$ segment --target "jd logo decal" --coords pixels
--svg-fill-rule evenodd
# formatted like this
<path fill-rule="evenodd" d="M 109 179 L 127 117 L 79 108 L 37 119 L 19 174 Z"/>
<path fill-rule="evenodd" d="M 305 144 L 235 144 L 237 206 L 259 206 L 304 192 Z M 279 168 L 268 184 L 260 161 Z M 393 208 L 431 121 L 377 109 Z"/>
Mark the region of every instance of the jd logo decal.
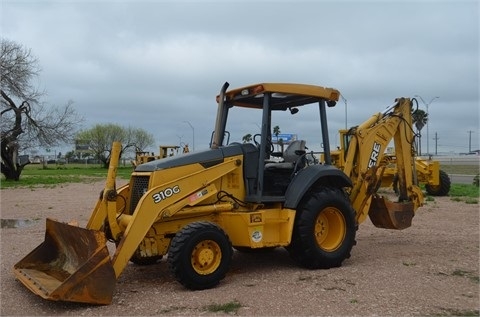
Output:
<path fill-rule="evenodd" d="M 377 163 L 378 157 L 380 153 L 381 145 L 375 142 L 374 141 L 373 147 L 368 164 L 368 168 L 370 168 L 376 165 Z"/>

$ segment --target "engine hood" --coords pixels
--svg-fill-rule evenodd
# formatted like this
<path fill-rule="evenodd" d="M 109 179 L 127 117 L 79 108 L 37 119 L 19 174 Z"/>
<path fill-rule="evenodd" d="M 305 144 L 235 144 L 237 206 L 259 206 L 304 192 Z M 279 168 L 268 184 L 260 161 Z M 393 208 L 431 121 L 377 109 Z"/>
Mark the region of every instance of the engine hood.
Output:
<path fill-rule="evenodd" d="M 223 162 L 225 157 L 228 157 L 242 154 L 242 145 L 238 144 L 229 146 L 189 153 L 157 160 L 156 160 L 139 165 L 135 168 L 135 172 L 152 172 L 157 170 L 170 168 L 193 164 L 197 163 L 200 164 L 206 168 Z"/>

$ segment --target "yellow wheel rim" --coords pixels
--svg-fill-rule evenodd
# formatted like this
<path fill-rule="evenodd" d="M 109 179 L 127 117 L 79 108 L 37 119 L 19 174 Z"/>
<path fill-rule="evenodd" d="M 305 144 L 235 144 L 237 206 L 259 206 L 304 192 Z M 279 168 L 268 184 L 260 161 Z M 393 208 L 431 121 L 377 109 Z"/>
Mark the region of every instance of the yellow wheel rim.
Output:
<path fill-rule="evenodd" d="M 191 262 L 192 266 L 197 273 L 203 275 L 210 274 L 217 270 L 220 265 L 222 256 L 220 247 L 215 241 L 211 240 L 204 240 L 197 244 L 193 250 L 191 256 Z"/>
<path fill-rule="evenodd" d="M 315 224 L 315 229 L 314 233 L 318 246 L 322 249 L 329 252 L 337 250 L 341 245 L 345 237 L 346 233 L 346 222 L 344 217 L 342 213 L 336 208 L 332 207 L 328 207 L 321 211 L 317 217 Z"/>

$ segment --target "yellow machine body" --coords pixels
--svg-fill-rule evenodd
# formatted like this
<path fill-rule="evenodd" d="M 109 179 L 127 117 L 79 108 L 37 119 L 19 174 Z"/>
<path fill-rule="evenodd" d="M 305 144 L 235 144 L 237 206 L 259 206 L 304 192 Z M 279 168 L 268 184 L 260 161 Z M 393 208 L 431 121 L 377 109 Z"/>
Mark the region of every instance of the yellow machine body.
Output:
<path fill-rule="evenodd" d="M 111 303 L 116 281 L 129 263 L 153 263 L 165 256 L 176 279 L 188 289 L 201 289 L 213 287 L 224 277 L 229 265 L 233 247 L 238 250 L 252 250 L 279 247 L 285 247 L 296 262 L 307 268 L 327 268 L 340 266 L 355 243 L 356 227 L 369 214 L 376 226 L 393 229 L 403 229 L 409 226 L 415 210 L 422 205 L 423 195 L 411 178 L 414 159 L 411 148 L 412 132 L 405 128 L 411 126 L 411 105 L 408 99 L 399 99 L 388 113 L 379 114 L 358 128 L 349 143 L 342 170 L 332 165 L 328 147 L 324 150 L 324 161 L 311 164 L 305 160 L 305 149 L 282 153 L 281 161 L 272 160 L 271 131 L 271 112 L 282 111 L 311 104 L 318 104 L 322 129 L 326 129 L 326 107 L 333 107 L 341 94 L 335 89 L 309 85 L 264 83 L 227 91 L 227 82 L 217 97 L 218 113 L 210 149 L 157 160 L 136 166 L 128 184 L 117 188 L 115 182 L 121 146 L 117 141 L 113 145 L 110 165 L 105 186 L 85 228 L 48 219 L 44 242 L 14 266 L 14 274 L 32 292 L 46 299 L 101 304 Z M 262 130 L 257 144 L 243 143 L 226 144 L 224 138 L 228 110 L 233 107 L 259 109 L 262 117 Z M 393 137 L 398 156 L 400 201 L 391 203 L 376 194 L 382 178 L 382 151 Z M 107 241 L 115 243 L 115 252 L 109 255 Z M 322 133 L 324 147 L 328 146 L 328 133 Z"/>

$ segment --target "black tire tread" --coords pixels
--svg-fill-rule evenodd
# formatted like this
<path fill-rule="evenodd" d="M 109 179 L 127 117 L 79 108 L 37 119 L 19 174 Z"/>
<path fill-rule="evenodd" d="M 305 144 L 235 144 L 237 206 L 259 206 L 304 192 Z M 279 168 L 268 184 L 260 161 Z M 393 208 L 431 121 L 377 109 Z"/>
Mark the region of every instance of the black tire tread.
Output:
<path fill-rule="evenodd" d="M 194 290 L 198 290 L 211 288 L 217 285 L 225 276 L 230 264 L 233 255 L 233 251 L 231 243 L 226 233 L 217 225 L 210 222 L 203 221 L 199 222 L 194 222 L 187 225 L 178 232 L 172 240 L 169 248 L 167 261 L 170 269 L 177 281 L 187 288 Z M 207 276 L 199 276 L 192 272 L 192 271 L 185 262 L 189 263 L 190 254 L 188 248 L 191 241 L 197 239 L 199 235 L 214 235 L 209 239 L 217 238 L 221 240 L 217 241 L 222 249 L 222 263 L 218 270 Z"/>
<path fill-rule="evenodd" d="M 297 209 L 297 212 L 291 244 L 287 248 L 292 259 L 302 266 L 311 269 L 327 269 L 340 266 L 344 260 L 350 257 L 352 247 L 356 244 L 355 237 L 358 226 L 355 219 L 355 213 L 350 203 L 348 198 L 343 190 L 336 188 L 323 187 L 319 190 L 308 195 L 301 203 Z M 346 236 L 340 251 L 335 251 L 330 253 L 319 249 L 314 240 L 311 230 L 311 226 L 317 216 L 318 208 L 326 204 L 334 204 L 339 206 L 343 212 L 347 225 L 347 229 Z"/>
<path fill-rule="evenodd" d="M 447 196 L 449 192 L 451 184 L 451 182 L 450 178 L 446 172 L 440 169 L 439 174 L 440 182 L 439 186 L 431 186 L 427 184 L 425 187 L 427 194 L 431 195 L 432 196 Z"/>

